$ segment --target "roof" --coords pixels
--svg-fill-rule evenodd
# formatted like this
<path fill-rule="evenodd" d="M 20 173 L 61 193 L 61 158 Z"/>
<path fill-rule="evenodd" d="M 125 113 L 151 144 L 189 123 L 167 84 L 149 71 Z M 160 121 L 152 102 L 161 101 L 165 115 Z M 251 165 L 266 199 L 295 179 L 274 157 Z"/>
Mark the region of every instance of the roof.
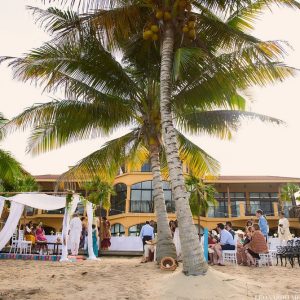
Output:
<path fill-rule="evenodd" d="M 34 179 L 35 178 L 37 182 L 42 181 L 57 181 L 61 175 L 47 174 L 45 175 L 33 175 Z"/>
<path fill-rule="evenodd" d="M 251 183 L 268 182 L 281 182 L 285 183 L 290 182 L 299 182 L 300 184 L 300 178 L 289 177 L 271 176 L 233 176 L 230 175 L 226 176 L 218 176 L 217 178 L 204 180 L 207 182 L 214 182 L 223 183 L 221 182 L 228 183 L 248 183 L 253 182 Z"/>
<path fill-rule="evenodd" d="M 220 176 L 216 178 L 211 179 L 207 179 L 204 181 L 208 182 L 229 183 L 251 183 L 276 182 L 281 183 L 295 182 L 300 183 L 300 178 L 289 177 L 271 176 L 234 176 L 228 175 L 226 176 Z M 34 175 L 34 177 L 38 182 L 42 182 L 42 181 L 46 182 L 50 182 L 57 181 L 61 175 L 59 174 L 47 174 L 45 175 Z M 127 174 L 122 174 L 125 175 Z"/>

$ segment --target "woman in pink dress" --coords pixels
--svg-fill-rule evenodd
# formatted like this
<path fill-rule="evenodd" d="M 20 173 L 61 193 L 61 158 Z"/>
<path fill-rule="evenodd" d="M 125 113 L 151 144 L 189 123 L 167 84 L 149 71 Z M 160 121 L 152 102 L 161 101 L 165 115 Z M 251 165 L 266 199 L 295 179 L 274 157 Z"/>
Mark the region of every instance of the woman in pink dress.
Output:
<path fill-rule="evenodd" d="M 36 229 L 36 238 L 38 249 L 38 250 L 41 256 L 43 253 L 45 249 L 47 254 L 48 252 L 48 250 L 47 239 L 45 235 L 44 229 L 42 227 L 42 222 L 40 222 Z"/>
<path fill-rule="evenodd" d="M 47 239 L 45 235 L 44 229 L 42 227 L 42 222 L 40 222 L 36 229 L 36 240 L 39 241 L 45 241 L 46 243 Z"/>

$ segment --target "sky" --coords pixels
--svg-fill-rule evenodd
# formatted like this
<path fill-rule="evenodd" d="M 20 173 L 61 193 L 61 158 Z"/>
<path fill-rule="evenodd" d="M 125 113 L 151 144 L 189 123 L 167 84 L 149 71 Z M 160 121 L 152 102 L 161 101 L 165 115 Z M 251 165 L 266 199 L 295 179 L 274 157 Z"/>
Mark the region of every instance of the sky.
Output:
<path fill-rule="evenodd" d="M 262 88 L 254 87 L 247 91 L 251 100 L 248 110 L 278 118 L 285 121 L 285 125 L 279 126 L 262 123 L 258 121 L 243 121 L 240 128 L 231 141 L 223 141 L 213 137 L 203 136 L 189 136 L 193 141 L 220 162 L 221 166 L 220 175 L 262 175 L 300 177 L 300 165 L 299 152 L 300 148 L 299 125 L 300 100 L 299 96 L 300 80 L 300 70 L 298 75 L 283 82 Z M 29 131 L 13 133 L 0 143 L 1 148 L 11 152 L 17 160 L 21 162 L 24 168 L 34 175 L 47 174 L 60 174 L 90 153 L 98 149 L 107 141 L 124 133 L 126 129 L 122 129 L 109 137 L 81 141 L 70 144 L 60 149 L 36 156 L 26 153 L 26 142 L 29 135 Z M 38 47 L 50 38 L 34 23 L 32 15 L 26 10 L 25 5 L 38 5 L 43 1 L 31 0 L 11 0 L 0 3 L 0 56 L 19 56 L 33 48 Z M 284 61 L 289 65 L 300 69 L 300 11 L 274 7 L 271 12 L 265 12 L 255 24 L 254 34 L 264 40 L 286 40 L 292 47 Z M 50 102 L 53 95 L 44 93 L 41 87 L 23 83 L 14 79 L 11 70 L 3 63 L 0 67 L 0 111 L 8 118 L 12 118 L 35 103 Z"/>

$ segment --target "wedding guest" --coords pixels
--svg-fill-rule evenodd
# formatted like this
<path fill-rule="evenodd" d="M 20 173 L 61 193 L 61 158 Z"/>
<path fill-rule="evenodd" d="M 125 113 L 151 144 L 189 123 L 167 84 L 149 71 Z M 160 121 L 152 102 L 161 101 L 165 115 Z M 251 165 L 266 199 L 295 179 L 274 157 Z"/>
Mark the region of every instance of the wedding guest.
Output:
<path fill-rule="evenodd" d="M 268 236 L 269 228 L 267 220 L 263 213 L 264 212 L 260 209 L 256 211 L 256 216 L 259 220 L 258 224 L 261 232 L 264 236 L 267 242 Z"/>
<path fill-rule="evenodd" d="M 110 238 L 111 240 L 111 229 L 110 222 L 106 219 L 108 218 L 104 217 L 102 219 L 102 223 L 100 229 L 101 245 L 101 249 L 104 250 L 108 250 L 108 249 L 111 245 Z M 152 228 L 150 225 L 149 226 Z"/>
<path fill-rule="evenodd" d="M 146 224 L 143 226 L 142 227 L 140 233 L 140 237 L 141 237 L 143 242 L 143 246 L 145 246 L 147 240 L 153 240 L 154 238 L 154 228 L 151 226 L 149 221 L 146 221 Z"/>
<path fill-rule="evenodd" d="M 82 223 L 77 213 L 74 213 L 73 217 L 70 223 L 70 228 L 69 232 L 70 238 L 70 243 L 71 251 L 72 255 L 77 256 L 78 254 L 79 247 L 81 234 L 82 230 Z"/>
<path fill-rule="evenodd" d="M 93 224 L 92 227 L 92 235 L 93 247 L 93 251 L 96 257 L 98 257 L 98 247 L 97 234 L 98 236 L 97 231 L 97 229 L 95 224 Z"/>
<path fill-rule="evenodd" d="M 223 266 L 224 266 L 223 261 L 222 254 L 222 250 L 235 250 L 235 242 L 231 233 L 226 230 L 224 224 L 220 223 L 218 223 L 217 226 L 217 230 L 220 235 L 220 242 L 214 246 L 214 264 L 217 260 L 218 265 Z"/>
<path fill-rule="evenodd" d="M 248 261 L 247 261 L 249 266 L 255 264 L 254 258 L 256 259 L 260 259 L 259 253 L 268 253 L 268 248 L 267 243 L 265 237 L 261 231 L 259 226 L 258 224 L 254 224 L 252 228 L 253 228 L 252 237 L 251 235 L 251 240 L 247 246 L 246 254 L 247 256 Z"/>
<path fill-rule="evenodd" d="M 24 232 L 25 240 L 27 241 L 31 241 L 33 245 L 34 244 L 36 239 L 35 237 L 33 223 L 31 220 L 27 225 L 26 223 L 25 230 L 25 234 Z"/>
<path fill-rule="evenodd" d="M 284 241 L 285 242 L 292 239 L 292 236 L 290 232 L 289 225 L 289 221 L 285 216 L 284 212 L 280 212 L 280 217 L 278 227 L 278 237 L 280 241 L 281 245 Z"/>

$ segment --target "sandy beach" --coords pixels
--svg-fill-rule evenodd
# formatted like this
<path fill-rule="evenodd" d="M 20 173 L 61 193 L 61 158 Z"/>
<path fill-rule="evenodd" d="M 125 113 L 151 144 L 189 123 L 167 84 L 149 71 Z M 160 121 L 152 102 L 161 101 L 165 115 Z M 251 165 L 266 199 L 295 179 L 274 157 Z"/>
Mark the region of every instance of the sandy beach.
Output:
<path fill-rule="evenodd" d="M 0 261 L 0 300 L 15 299 L 88 299 L 127 299 L 131 300 L 138 299 L 164 299 L 169 300 L 173 299 L 184 300 L 221 299 L 288 299 L 290 298 L 270 298 L 270 296 L 280 297 L 289 295 L 291 299 L 300 299 L 300 285 L 299 280 L 300 268 L 281 267 L 255 268 L 227 266 L 223 267 L 210 267 L 206 276 L 186 277 L 181 272 L 181 266 L 174 272 L 163 272 L 152 263 L 140 264 L 140 258 L 103 258 L 99 261 L 83 261 L 75 263 L 61 263 L 37 261 L 5 260 Z"/>

